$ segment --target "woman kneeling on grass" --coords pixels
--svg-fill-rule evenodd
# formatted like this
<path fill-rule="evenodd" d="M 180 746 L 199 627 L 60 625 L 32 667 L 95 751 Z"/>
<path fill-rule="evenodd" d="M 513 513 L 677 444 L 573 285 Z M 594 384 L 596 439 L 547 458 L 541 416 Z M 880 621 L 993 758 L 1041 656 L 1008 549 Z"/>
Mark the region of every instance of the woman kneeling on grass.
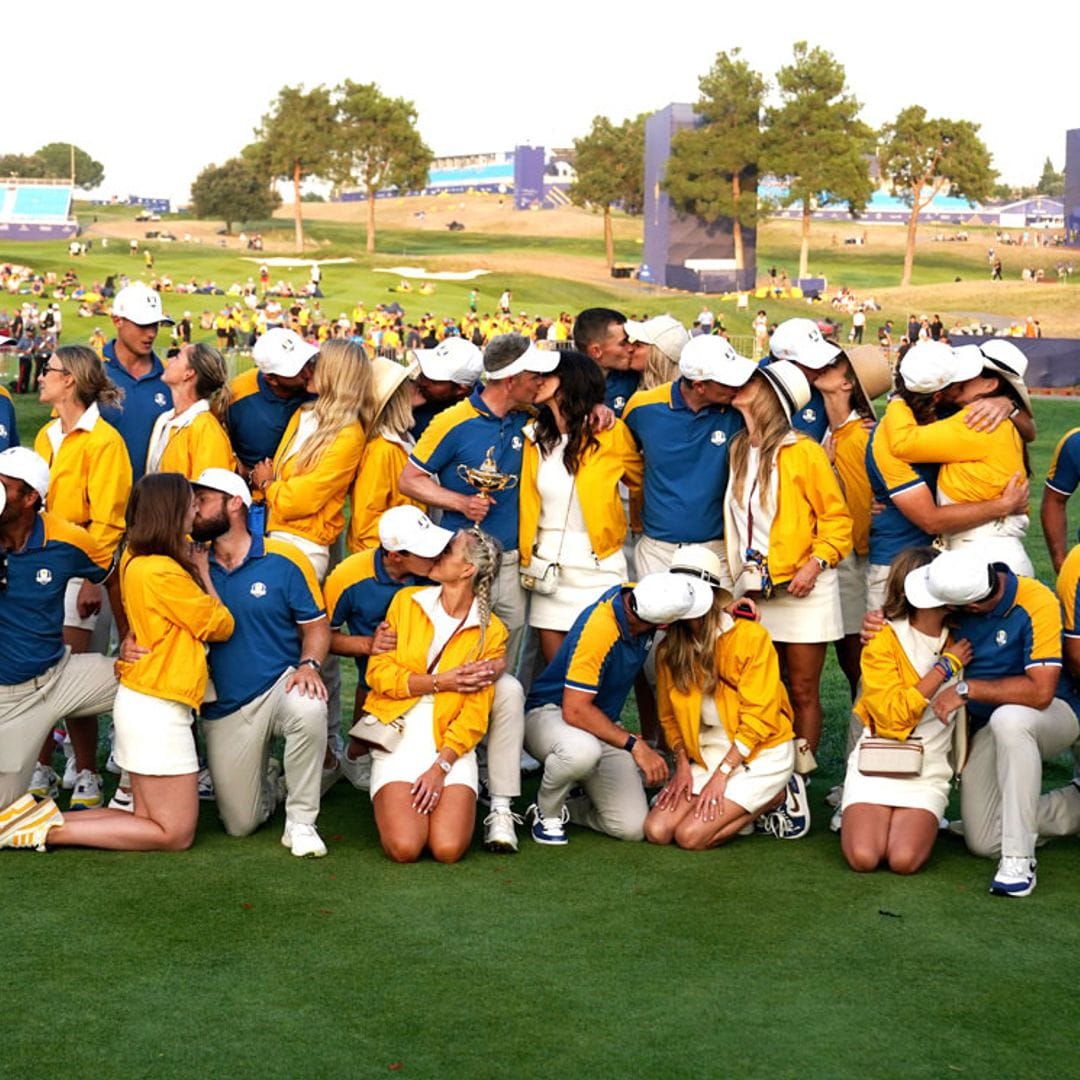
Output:
<path fill-rule="evenodd" d="M 686 547 L 679 551 L 683 562 L 690 551 L 700 552 L 703 579 L 710 580 L 704 569 L 706 558 L 715 562 L 713 607 L 703 616 L 674 623 L 658 647 L 656 672 L 659 719 L 675 760 L 673 775 L 645 819 L 644 830 L 647 841 L 699 850 L 722 845 L 760 817 L 760 830 L 791 840 L 808 832 L 809 818 L 804 806 L 789 806 L 784 798 L 793 774 L 795 755 L 791 704 L 780 678 L 779 661 L 768 633 L 758 622 L 729 614 L 732 595 L 719 586 L 720 563 L 709 549 Z"/>
<path fill-rule="evenodd" d="M 853 711 L 866 727 L 849 758 L 844 786 L 841 838 L 843 854 L 854 871 L 871 872 L 884 861 L 894 873 L 909 874 L 918 871 L 929 859 L 948 800 L 952 770 L 949 760 L 954 725 L 942 723 L 935 714 L 931 699 L 959 677 L 961 666 L 970 661 L 973 652 L 967 639 L 951 642 L 946 622 L 950 610 L 933 604 L 925 590 L 925 571 L 937 553 L 933 548 L 921 547 L 902 551 L 892 563 L 886 585 L 885 625 L 864 648 L 861 661 L 862 694 Z M 903 777 L 864 774 L 859 767 L 862 742 L 873 735 L 898 740 L 919 739 L 923 748 L 921 772 Z"/>
<path fill-rule="evenodd" d="M 209 576 L 207 548 L 192 547 L 188 539 L 195 513 L 191 484 L 177 473 L 148 474 L 134 486 L 127 512 L 126 548 L 122 572 L 122 593 L 132 632 L 150 651 L 136 662 L 117 661 L 120 683 L 114 708 L 116 761 L 132 776 L 134 812 L 104 809 L 82 811 L 48 831 L 48 846 L 82 846 L 121 850 L 185 850 L 193 844 L 198 816 L 197 757 L 192 729 L 193 713 L 205 694 L 207 675 L 204 642 L 226 640 L 233 632 L 233 617 L 217 597 Z"/>
<path fill-rule="evenodd" d="M 459 531 L 428 573 L 437 586 L 400 589 L 385 616 L 398 642 L 392 651 L 371 656 L 366 675 L 371 689 L 363 705 L 367 713 L 386 724 L 397 719 L 404 723 L 404 737 L 392 751 L 373 749 L 370 791 L 382 847 L 397 862 L 415 862 L 426 847 L 438 862 L 457 862 L 468 848 L 474 829 L 478 771 L 474 749 L 486 732 L 494 695 L 494 683 L 505 670 L 506 629 L 491 612 L 490 588 L 498 573 L 499 551 L 494 539 L 472 528 Z"/>

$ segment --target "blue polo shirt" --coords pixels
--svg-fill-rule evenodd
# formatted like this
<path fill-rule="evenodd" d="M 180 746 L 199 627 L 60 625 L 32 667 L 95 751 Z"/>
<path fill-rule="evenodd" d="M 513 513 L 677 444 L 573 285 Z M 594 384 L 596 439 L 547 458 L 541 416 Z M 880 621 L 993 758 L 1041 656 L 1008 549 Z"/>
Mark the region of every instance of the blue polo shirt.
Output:
<path fill-rule="evenodd" d="M 64 655 L 63 632 L 65 591 L 70 578 L 85 578 L 96 584 L 103 583 L 112 565 L 111 556 L 104 552 L 86 531 L 46 511 L 38 514 L 25 547 L 20 551 L 6 553 L 7 587 L 0 592 L 0 685 L 9 686 L 37 677 L 57 663 Z M 6 558 L 0 550 L 0 562 Z"/>
<path fill-rule="evenodd" d="M 883 508 L 870 516 L 869 563 L 876 565 L 890 565 L 894 557 L 901 551 L 914 546 L 928 546 L 934 539 L 905 516 L 893 501 L 892 496 L 925 484 L 934 498 L 939 465 L 933 464 L 909 464 L 898 459 L 891 451 L 885 438 L 877 439 L 881 426 L 876 426 L 870 434 L 865 455 L 866 470 L 874 500 Z"/>
<path fill-rule="evenodd" d="M 218 595 L 235 619 L 235 630 L 227 641 L 210 643 L 208 657 L 210 670 L 218 700 L 202 707 L 201 714 L 208 721 L 229 715 L 269 689 L 288 667 L 298 664 L 301 646 L 297 625 L 318 620 L 325 615 L 318 585 L 309 561 L 295 546 L 253 534 L 249 553 L 240 565 L 228 571 L 210 553 L 210 576 Z"/>
<path fill-rule="evenodd" d="M 308 394 L 283 399 L 273 392 L 262 373 L 254 368 L 239 374 L 230 384 L 231 399 L 228 411 L 227 426 L 232 445 L 238 459 L 245 465 L 250 467 L 265 459 L 274 457 L 284 433 L 294 413 L 304 404 L 315 399 L 315 395 Z"/>
<path fill-rule="evenodd" d="M 811 393 L 809 401 L 805 407 L 791 417 L 791 425 L 795 430 L 805 433 L 819 443 L 823 441 L 829 429 L 824 400 L 820 392 L 811 383 Z"/>
<path fill-rule="evenodd" d="M 407 576 L 400 581 L 394 580 L 385 569 L 383 549 L 377 548 L 355 554 L 342 561 L 329 575 L 325 584 L 326 603 L 331 627 L 336 630 L 345 625 L 351 635 L 371 636 L 383 620 L 395 594 L 402 588 L 423 583 L 423 579 Z M 366 678 L 367 656 L 355 656 L 360 686 L 367 687 Z"/>
<path fill-rule="evenodd" d="M 20 445 L 14 404 L 8 391 L 0 386 L 0 451 Z"/>
<path fill-rule="evenodd" d="M 490 411 L 481 396 L 482 388 L 478 383 L 468 398 L 440 412 L 432 421 L 409 457 L 411 463 L 436 478 L 445 489 L 471 496 L 477 492 L 459 476 L 458 467 L 462 463 L 472 468 L 480 467 L 490 447 L 499 472 L 520 478 L 523 443 L 522 429 L 530 418 L 527 412 L 511 411 L 502 419 Z M 516 482 L 513 487 L 494 494 L 494 503 L 482 523 L 482 528 L 497 539 L 506 551 L 516 551 L 518 547 L 518 490 Z M 444 511 L 441 524 L 450 531 L 471 527 L 473 523 L 464 515 L 455 511 Z"/>
<path fill-rule="evenodd" d="M 1080 428 L 1074 428 L 1063 436 L 1056 447 L 1046 480 L 1046 486 L 1057 492 L 1066 496 L 1071 496 L 1080 484 Z"/>
<path fill-rule="evenodd" d="M 146 374 L 137 378 L 132 375 L 116 357 L 115 339 L 106 344 L 103 349 L 106 374 L 124 393 L 122 407 L 100 406 L 101 415 L 120 432 L 128 451 L 132 466 L 133 481 L 140 479 L 145 473 L 149 447 L 149 441 L 155 421 L 160 414 L 172 408 L 171 392 L 162 380 L 164 368 L 157 355 L 151 352 L 151 368 Z"/>
<path fill-rule="evenodd" d="M 969 639 L 973 649 L 973 658 L 964 668 L 964 679 L 991 680 L 1022 675 L 1030 668 L 1041 666 L 1062 667 L 1061 648 L 1062 626 L 1061 609 L 1055 594 L 1034 578 L 1019 578 L 1002 563 L 995 563 L 995 570 L 1006 573 L 1003 595 L 993 609 L 983 615 L 958 611 L 955 637 Z M 968 701 L 967 709 L 972 733 L 984 726 L 997 705 Z M 1080 703 L 1075 699 L 1070 680 L 1061 679 L 1055 696 L 1064 700 L 1080 715 Z"/>
<path fill-rule="evenodd" d="M 621 418 L 626 406 L 633 394 L 637 392 L 641 379 L 641 373 L 632 370 L 606 371 L 605 384 L 605 404 L 615 412 L 616 416 Z"/>
<path fill-rule="evenodd" d="M 549 704 L 561 705 L 565 688 L 594 694 L 594 703 L 612 722 L 618 723 L 623 706 L 646 659 L 654 637 L 653 632 L 634 637 L 629 629 L 623 592 L 633 586 L 623 585 L 610 588 L 595 602 L 580 613 L 552 661 L 535 681 L 526 701 L 526 710 Z"/>
<path fill-rule="evenodd" d="M 730 439 L 745 427 L 740 412 L 728 406 L 708 405 L 695 413 L 686 404 L 681 391 L 682 379 L 633 395 L 623 417 L 644 457 L 644 491 L 643 530 L 651 538 L 674 543 L 694 543 L 719 539 L 724 533 L 724 498 L 729 475 L 728 456 Z"/>

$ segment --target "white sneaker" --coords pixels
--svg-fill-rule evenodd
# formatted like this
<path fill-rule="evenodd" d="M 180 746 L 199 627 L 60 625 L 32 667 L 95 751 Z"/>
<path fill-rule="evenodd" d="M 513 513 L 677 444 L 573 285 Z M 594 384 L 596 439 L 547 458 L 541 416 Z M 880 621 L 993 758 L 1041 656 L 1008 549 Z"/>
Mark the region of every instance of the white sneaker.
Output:
<path fill-rule="evenodd" d="M 485 831 L 484 847 L 488 852 L 508 854 L 518 852 L 518 841 L 514 825 L 524 825 L 523 818 L 508 808 L 494 809 L 484 820 Z"/>
<path fill-rule="evenodd" d="M 1030 895 L 1036 884 L 1036 860 L 1029 856 L 1003 856 L 999 863 L 998 869 L 990 885 L 991 894 L 1000 896 L 1023 897 Z"/>
<path fill-rule="evenodd" d="M 59 792 L 59 782 L 56 772 L 48 765 L 44 765 L 40 763 L 35 763 L 28 791 L 34 798 L 43 799 L 55 798 Z"/>
<path fill-rule="evenodd" d="M 347 747 L 342 753 L 339 759 L 341 771 L 344 776 L 356 789 L 364 791 L 370 790 L 372 758 L 370 752 L 355 758 L 350 757 Z"/>
<path fill-rule="evenodd" d="M 533 804 L 526 813 L 532 818 L 531 834 L 534 841 L 542 845 L 555 846 L 564 846 L 569 842 L 564 828 L 570 818 L 569 811 L 564 805 L 558 818 L 547 818 L 543 817 L 538 804 Z"/>
<path fill-rule="evenodd" d="M 76 765 L 75 753 L 69 735 L 66 733 L 61 745 L 65 758 L 65 768 L 61 782 L 61 786 L 66 790 L 73 790 L 78 772 Z"/>
<path fill-rule="evenodd" d="M 200 801 L 215 801 L 215 797 L 213 781 L 208 766 L 204 766 L 199 770 L 198 777 L 198 797 Z"/>
<path fill-rule="evenodd" d="M 69 806 L 69 811 L 100 808 L 104 803 L 101 776 L 95 772 L 88 769 L 80 770 L 76 775 Z"/>
<path fill-rule="evenodd" d="M 327 849 L 320 837 L 314 825 L 294 822 L 287 818 L 281 842 L 285 846 L 290 848 L 293 855 L 299 857 L 322 857 L 327 855 Z"/>
<path fill-rule="evenodd" d="M 129 789 L 118 787 L 108 805 L 107 809 L 117 810 L 130 813 L 134 813 L 134 801 L 133 792 Z"/>

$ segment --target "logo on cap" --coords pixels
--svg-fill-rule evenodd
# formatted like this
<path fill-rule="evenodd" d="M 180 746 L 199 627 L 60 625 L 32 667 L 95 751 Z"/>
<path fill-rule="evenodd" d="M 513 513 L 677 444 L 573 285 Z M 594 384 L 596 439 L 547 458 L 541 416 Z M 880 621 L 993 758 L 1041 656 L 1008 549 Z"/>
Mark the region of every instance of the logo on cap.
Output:
<path fill-rule="evenodd" d="M 1008 637 L 1007 632 L 1003 629 L 999 629 L 995 636 L 995 641 L 998 646 L 1003 646 L 1007 643 Z"/>
<path fill-rule="evenodd" d="M 710 438 L 713 445 L 720 446 L 726 443 L 726 433 L 722 430 L 714 430 Z"/>
<path fill-rule="evenodd" d="M 267 587 L 262 581 L 255 581 L 250 588 L 250 595 L 256 598 L 263 598 L 267 593 Z"/>
<path fill-rule="evenodd" d="M 42 568 L 37 571 L 35 579 L 38 584 L 43 585 L 48 585 L 52 580 L 52 576 L 51 571 L 46 568 Z"/>

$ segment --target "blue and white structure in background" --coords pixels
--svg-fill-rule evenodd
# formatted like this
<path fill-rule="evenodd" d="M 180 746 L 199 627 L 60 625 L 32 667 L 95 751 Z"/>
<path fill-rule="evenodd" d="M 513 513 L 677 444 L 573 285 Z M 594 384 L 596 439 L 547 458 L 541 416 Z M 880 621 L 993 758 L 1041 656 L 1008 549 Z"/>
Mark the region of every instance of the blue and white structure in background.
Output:
<path fill-rule="evenodd" d="M 72 183 L 58 180 L 24 179 L 9 179 L 0 182 L 0 241 L 69 239 L 77 234 L 78 224 L 71 212 L 74 191 Z"/>

